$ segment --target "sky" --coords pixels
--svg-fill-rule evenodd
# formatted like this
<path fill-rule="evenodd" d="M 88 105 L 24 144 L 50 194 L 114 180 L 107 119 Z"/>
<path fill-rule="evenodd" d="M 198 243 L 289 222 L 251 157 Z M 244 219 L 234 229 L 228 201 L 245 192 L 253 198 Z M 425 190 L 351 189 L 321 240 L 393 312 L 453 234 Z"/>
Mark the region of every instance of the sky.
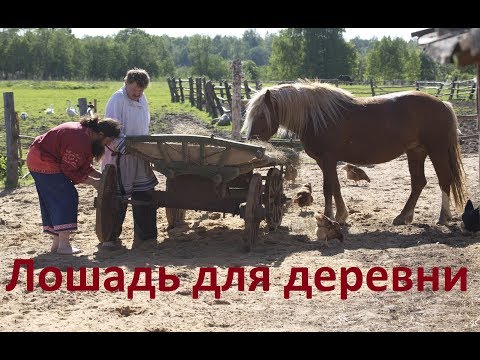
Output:
<path fill-rule="evenodd" d="M 213 37 L 217 35 L 234 36 L 241 37 L 248 28 L 143 28 L 141 29 L 152 35 L 167 35 L 171 37 L 191 36 L 195 34 L 206 35 Z M 347 41 L 358 36 L 362 39 L 370 39 L 374 37 L 380 39 L 385 36 L 389 36 L 392 38 L 399 37 L 407 41 L 412 40 L 411 33 L 426 28 L 347 28 L 343 36 Z M 105 36 L 114 35 L 119 32 L 123 28 L 72 28 L 72 31 L 76 38 L 81 38 L 85 36 Z M 282 28 L 256 28 L 257 33 L 263 37 L 268 33 L 276 33 Z"/>

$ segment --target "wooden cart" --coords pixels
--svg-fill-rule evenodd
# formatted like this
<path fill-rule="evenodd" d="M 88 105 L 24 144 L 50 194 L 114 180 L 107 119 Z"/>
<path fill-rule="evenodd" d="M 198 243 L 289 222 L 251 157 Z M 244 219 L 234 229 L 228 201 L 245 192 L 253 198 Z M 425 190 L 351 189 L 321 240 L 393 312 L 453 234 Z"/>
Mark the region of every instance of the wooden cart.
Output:
<path fill-rule="evenodd" d="M 158 207 L 165 207 L 168 224 L 171 229 L 184 219 L 186 209 L 228 213 L 239 216 L 245 220 L 244 245 L 248 252 L 253 248 L 258 237 L 260 222 L 264 219 L 272 231 L 281 224 L 287 199 L 283 190 L 283 166 L 266 154 L 264 147 L 213 137 L 182 134 L 131 136 L 126 138 L 127 153 L 134 154 L 153 164 L 154 169 L 166 176 L 166 191 L 154 191 L 152 199 L 145 201 L 119 195 L 117 184 L 117 171 L 114 165 L 107 165 L 102 173 L 101 184 L 94 202 L 96 209 L 96 233 L 100 242 L 107 241 L 111 235 L 116 208 L 122 203 L 137 204 L 153 204 Z M 269 168 L 265 176 L 254 170 L 260 168 Z"/>

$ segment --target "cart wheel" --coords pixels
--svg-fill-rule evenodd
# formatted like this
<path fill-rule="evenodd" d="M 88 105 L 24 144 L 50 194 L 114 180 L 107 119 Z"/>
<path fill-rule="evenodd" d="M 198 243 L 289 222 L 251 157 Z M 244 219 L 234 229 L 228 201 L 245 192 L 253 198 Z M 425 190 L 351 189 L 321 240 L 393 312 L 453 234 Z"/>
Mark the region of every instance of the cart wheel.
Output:
<path fill-rule="evenodd" d="M 251 178 L 246 200 L 245 209 L 245 228 L 243 236 L 245 250 L 248 252 L 252 250 L 258 237 L 260 223 L 264 216 L 264 208 L 262 207 L 261 200 L 262 178 L 259 173 L 255 173 Z"/>
<path fill-rule="evenodd" d="M 94 200 L 94 206 L 96 209 L 96 224 L 95 229 L 97 237 L 100 242 L 108 241 L 113 230 L 114 220 L 116 215 L 116 211 L 120 206 L 120 201 L 116 195 L 116 178 L 117 178 L 115 165 L 107 164 L 102 174 L 98 191 L 97 196 Z"/>
<path fill-rule="evenodd" d="M 264 203 L 266 212 L 265 219 L 271 231 L 276 230 L 281 224 L 284 213 L 284 206 L 286 199 L 283 190 L 283 179 L 280 170 L 276 168 L 270 168 L 267 174 L 263 198 L 263 203 Z"/>
<path fill-rule="evenodd" d="M 169 208 L 165 208 L 166 218 L 167 218 L 168 226 L 167 230 L 174 228 L 176 224 L 177 225 L 184 222 L 186 211 L 185 209 Z M 172 180 L 168 179 L 167 178 L 166 185 L 166 191 L 168 191 L 170 181 Z"/>

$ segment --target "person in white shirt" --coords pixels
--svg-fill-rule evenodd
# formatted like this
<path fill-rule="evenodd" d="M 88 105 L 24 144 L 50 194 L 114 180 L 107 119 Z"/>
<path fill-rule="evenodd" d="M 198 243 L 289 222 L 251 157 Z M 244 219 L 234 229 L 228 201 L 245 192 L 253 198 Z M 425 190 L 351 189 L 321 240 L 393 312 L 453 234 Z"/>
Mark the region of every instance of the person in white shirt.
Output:
<path fill-rule="evenodd" d="M 124 81 L 124 85 L 111 96 L 106 105 L 105 116 L 117 120 L 122 126 L 121 134 L 106 150 L 102 162 L 102 172 L 106 164 L 114 164 L 117 168 L 118 191 L 121 195 L 148 201 L 151 197 L 158 181 L 151 167 L 150 163 L 132 154 L 125 154 L 124 136 L 143 135 L 149 135 L 150 111 L 144 91 L 149 86 L 150 78 L 147 71 L 135 68 L 127 71 Z M 157 226 L 156 219 L 157 207 L 153 205 L 132 205 L 132 209 L 134 225 L 134 245 L 148 241 L 157 241 Z M 126 214 L 127 204 L 123 204 L 115 217 L 114 229 L 109 241 L 103 243 L 104 246 L 117 246 Z"/>

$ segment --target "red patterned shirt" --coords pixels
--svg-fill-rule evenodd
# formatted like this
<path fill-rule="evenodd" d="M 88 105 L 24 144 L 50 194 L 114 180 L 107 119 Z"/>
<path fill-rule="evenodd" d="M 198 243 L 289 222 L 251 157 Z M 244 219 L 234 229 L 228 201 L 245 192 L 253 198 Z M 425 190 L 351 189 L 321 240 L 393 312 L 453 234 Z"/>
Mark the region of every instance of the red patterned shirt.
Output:
<path fill-rule="evenodd" d="M 54 173 L 64 173 L 75 185 L 85 180 L 90 172 L 95 170 L 92 164 L 93 158 L 91 140 L 91 129 L 82 126 L 79 122 L 67 122 L 53 128 L 47 132 L 37 137 L 30 146 L 27 158 L 27 166 L 30 171 L 53 174 Z"/>

